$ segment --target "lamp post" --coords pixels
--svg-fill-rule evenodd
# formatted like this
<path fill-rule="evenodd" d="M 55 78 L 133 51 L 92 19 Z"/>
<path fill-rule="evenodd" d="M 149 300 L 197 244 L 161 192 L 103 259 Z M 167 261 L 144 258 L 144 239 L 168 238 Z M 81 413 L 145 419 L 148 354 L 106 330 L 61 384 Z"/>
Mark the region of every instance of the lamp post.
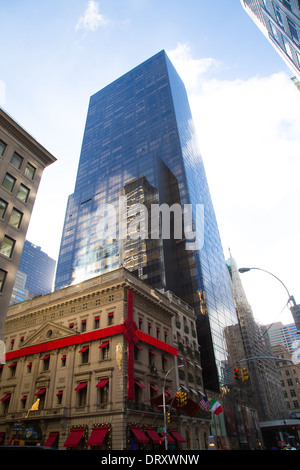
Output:
<path fill-rule="evenodd" d="M 166 373 L 164 378 L 163 389 L 163 404 L 164 422 L 164 429 L 165 445 L 165 449 L 166 451 L 168 446 L 167 429 L 167 421 L 166 410 L 165 391 L 165 387 L 166 379 L 171 370 L 178 368 L 184 367 L 183 363 L 182 365 L 179 365 L 171 367 Z"/>
<path fill-rule="evenodd" d="M 238 270 L 240 273 L 244 273 L 249 271 L 252 270 L 259 270 L 265 272 L 270 275 L 277 279 L 283 286 L 285 289 L 288 295 L 288 302 L 286 303 L 292 302 L 293 305 L 292 305 L 290 309 L 293 316 L 294 320 L 297 330 L 297 334 L 300 334 L 300 305 L 297 305 L 294 296 L 290 295 L 289 291 L 284 283 L 276 276 L 270 272 L 260 268 L 254 267 L 250 268 L 249 267 L 245 268 L 241 268 Z"/>
<path fill-rule="evenodd" d="M 296 306 L 297 305 L 295 301 L 294 296 L 290 295 L 290 294 L 285 284 L 276 276 L 270 272 L 260 268 L 254 267 L 250 268 L 249 267 L 245 268 L 241 268 L 238 270 L 240 273 L 244 273 L 249 271 L 252 270 L 259 270 L 267 273 L 275 278 L 282 284 L 286 291 L 288 295 L 288 302 L 290 302 L 290 300 L 293 304 L 293 306 Z"/>

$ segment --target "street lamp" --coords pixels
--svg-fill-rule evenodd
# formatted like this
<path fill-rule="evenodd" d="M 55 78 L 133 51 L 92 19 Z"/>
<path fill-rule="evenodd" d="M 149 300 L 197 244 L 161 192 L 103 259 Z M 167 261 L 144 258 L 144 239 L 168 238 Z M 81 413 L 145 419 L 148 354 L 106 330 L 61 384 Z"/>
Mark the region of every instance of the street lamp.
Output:
<path fill-rule="evenodd" d="M 163 403 L 164 421 L 164 428 L 165 446 L 165 450 L 167 450 L 168 443 L 167 434 L 167 422 L 166 411 L 165 392 L 165 387 L 166 379 L 171 370 L 178 368 L 184 367 L 183 363 L 182 365 L 179 365 L 171 367 L 166 373 L 164 378 L 163 389 Z"/>
<path fill-rule="evenodd" d="M 246 268 L 241 268 L 238 270 L 240 273 L 244 273 L 249 271 L 252 270 L 259 270 L 267 273 L 275 278 L 282 284 L 286 291 L 288 295 L 288 302 L 292 302 L 295 307 L 297 305 L 295 301 L 294 296 L 291 296 L 285 284 L 276 276 L 270 272 L 260 268 L 254 267 L 250 268 L 248 267 Z"/>

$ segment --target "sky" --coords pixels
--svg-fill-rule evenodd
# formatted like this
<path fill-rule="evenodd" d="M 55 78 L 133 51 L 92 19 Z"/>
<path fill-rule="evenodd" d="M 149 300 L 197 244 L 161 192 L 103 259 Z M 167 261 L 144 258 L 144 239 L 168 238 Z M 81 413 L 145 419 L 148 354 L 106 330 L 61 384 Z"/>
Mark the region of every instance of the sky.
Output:
<path fill-rule="evenodd" d="M 38 245 L 50 256 L 57 260 L 68 196 L 73 193 L 86 117 L 90 96 L 164 48 L 185 83 L 218 223 L 225 257 L 229 258 L 229 248 L 238 267 L 259 267 L 277 276 L 300 304 L 299 268 L 300 264 L 299 236 L 300 232 L 299 210 L 300 192 L 300 93 L 290 79 L 292 73 L 243 9 L 238 0 L 52 0 L 0 0 L 1 35 L 0 40 L 0 106 L 57 158 L 56 162 L 44 171 L 27 234 L 27 240 Z M 287 306 L 287 294 L 283 286 L 273 277 L 262 271 L 251 271 L 240 276 L 256 320 L 262 325 L 280 321 L 286 325 L 294 320 Z"/>

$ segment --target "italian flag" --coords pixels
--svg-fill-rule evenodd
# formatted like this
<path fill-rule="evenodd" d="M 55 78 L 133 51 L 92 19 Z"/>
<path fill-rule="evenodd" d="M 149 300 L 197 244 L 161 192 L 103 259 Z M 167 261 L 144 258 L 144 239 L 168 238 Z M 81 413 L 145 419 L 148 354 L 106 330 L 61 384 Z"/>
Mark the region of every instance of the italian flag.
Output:
<path fill-rule="evenodd" d="M 216 415 L 219 415 L 223 410 L 221 405 L 216 399 L 212 399 L 214 400 L 210 401 L 210 408 L 212 412 Z"/>

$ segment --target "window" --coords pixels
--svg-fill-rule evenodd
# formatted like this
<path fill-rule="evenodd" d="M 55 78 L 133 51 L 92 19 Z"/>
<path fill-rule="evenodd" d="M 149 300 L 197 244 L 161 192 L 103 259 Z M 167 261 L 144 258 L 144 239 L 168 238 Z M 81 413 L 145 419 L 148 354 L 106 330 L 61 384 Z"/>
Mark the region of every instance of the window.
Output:
<path fill-rule="evenodd" d="M 291 46 L 288 40 L 283 36 L 281 37 L 283 37 L 283 41 L 287 55 L 292 59 L 293 59 L 292 50 Z"/>
<path fill-rule="evenodd" d="M 9 258 L 11 258 L 13 251 L 15 243 L 15 240 L 12 239 L 6 235 L 5 235 L 0 249 L 0 253 Z"/>
<path fill-rule="evenodd" d="M 86 320 L 82 320 L 81 325 L 81 332 L 85 332 L 86 330 L 86 325 L 87 321 Z"/>
<path fill-rule="evenodd" d="M 77 390 L 77 406 L 85 406 L 86 402 L 87 394 L 87 382 L 80 382 L 75 389 L 76 392 Z"/>
<path fill-rule="evenodd" d="M 23 161 L 23 159 L 20 155 L 15 152 L 13 155 L 10 163 L 17 169 L 20 169 Z"/>
<path fill-rule="evenodd" d="M 0 218 L 2 218 L 3 219 L 5 215 L 8 204 L 7 202 L 1 199 L 0 200 Z"/>
<path fill-rule="evenodd" d="M 80 349 L 79 353 L 81 353 L 81 363 L 83 364 L 87 364 L 89 359 L 89 346 L 85 346 L 81 349 Z"/>
<path fill-rule="evenodd" d="M 264 5 L 265 9 L 269 12 L 269 7 L 267 1 L 268 0 L 263 0 Z"/>
<path fill-rule="evenodd" d="M 94 318 L 94 329 L 98 329 L 100 324 L 100 316 L 98 316 Z"/>
<path fill-rule="evenodd" d="M 101 405 L 107 405 L 109 396 L 109 379 L 107 378 L 100 378 L 98 382 L 96 386 L 96 387 L 98 390 L 98 404 Z"/>
<path fill-rule="evenodd" d="M 276 5 L 273 3 L 274 10 L 276 18 L 277 21 L 279 25 L 283 28 L 284 26 L 280 10 L 277 5 Z"/>
<path fill-rule="evenodd" d="M 16 181 L 16 178 L 7 173 L 6 174 L 3 181 L 2 186 L 10 192 L 12 192 Z"/>
<path fill-rule="evenodd" d="M 57 398 L 57 404 L 60 405 L 62 404 L 63 391 L 61 390 L 56 394 Z"/>
<path fill-rule="evenodd" d="M 108 314 L 108 325 L 112 325 L 113 324 L 114 314 L 115 313 L 111 312 Z"/>
<path fill-rule="evenodd" d="M 7 146 L 1 139 L 0 141 L 0 156 L 3 156 L 5 150 Z"/>
<path fill-rule="evenodd" d="M 45 355 L 42 359 L 43 363 L 43 370 L 45 371 L 49 370 L 50 358 L 50 354 Z"/>
<path fill-rule="evenodd" d="M 32 180 L 33 180 L 35 174 L 36 168 L 29 163 L 28 162 L 25 168 L 25 173 L 24 171 L 25 176 Z"/>
<path fill-rule="evenodd" d="M 64 367 L 66 366 L 66 355 L 63 355 L 61 358 L 61 366 Z"/>
<path fill-rule="evenodd" d="M 20 399 L 21 403 L 21 407 L 22 409 L 26 409 L 26 406 L 27 396 L 25 396 L 27 395 L 23 396 L 21 400 Z"/>
<path fill-rule="evenodd" d="M 27 202 L 30 190 L 27 187 L 22 184 L 20 184 L 19 190 L 17 196 L 18 199 L 25 203 Z"/>
<path fill-rule="evenodd" d="M 0 292 L 2 292 L 4 287 L 6 277 L 7 273 L 7 272 L 1 269 L 0 270 Z"/>
<path fill-rule="evenodd" d="M 276 27 L 271 23 L 270 24 L 272 31 L 273 37 L 279 44 L 280 42 L 280 40 L 279 33 Z"/>
<path fill-rule="evenodd" d="M 299 37 L 297 28 L 294 22 L 292 21 L 288 18 L 288 21 L 289 27 L 293 41 L 299 45 Z"/>
<path fill-rule="evenodd" d="M 109 341 L 106 341 L 102 343 L 99 347 L 101 349 L 102 353 L 102 360 L 107 360 L 109 357 Z"/>
<path fill-rule="evenodd" d="M 15 227 L 15 228 L 19 228 L 20 226 L 23 215 L 24 214 L 15 208 L 13 208 L 10 218 L 9 223 Z"/>
<path fill-rule="evenodd" d="M 30 362 L 27 366 L 27 372 L 30 373 L 31 373 L 32 369 L 32 362 Z"/>
<path fill-rule="evenodd" d="M 280 0 L 283 5 L 291 11 L 292 11 L 291 2 L 291 0 Z"/>
<path fill-rule="evenodd" d="M 14 364 L 9 365 L 9 366 L 11 373 L 11 377 L 15 377 L 16 374 L 17 362 L 12 363 Z"/>

